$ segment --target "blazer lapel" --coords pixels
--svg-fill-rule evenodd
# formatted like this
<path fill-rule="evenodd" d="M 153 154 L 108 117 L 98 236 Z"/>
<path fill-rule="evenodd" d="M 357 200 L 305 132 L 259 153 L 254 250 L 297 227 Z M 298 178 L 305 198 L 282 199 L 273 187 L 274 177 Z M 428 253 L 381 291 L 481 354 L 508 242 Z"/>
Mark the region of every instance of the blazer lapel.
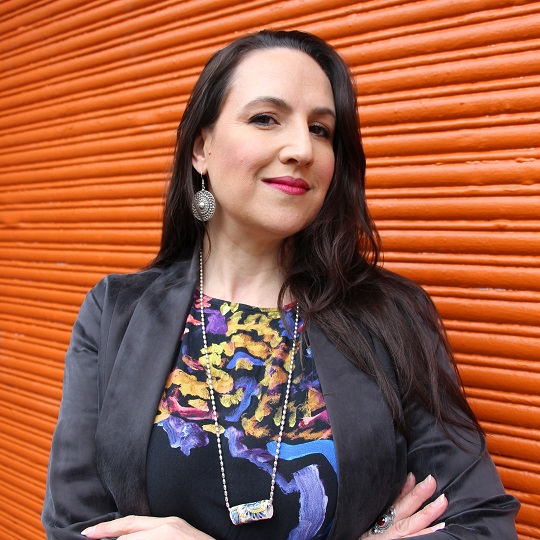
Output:
<path fill-rule="evenodd" d="M 406 462 L 397 458 L 396 453 L 402 454 L 400 446 L 405 443 L 400 435 L 396 438 L 392 416 L 375 382 L 343 356 L 318 328 L 312 324 L 308 331 L 308 336 L 328 411 L 338 462 L 338 498 L 333 527 L 328 537 L 334 540 L 356 540 L 364 533 L 398 493 L 406 474 Z"/>
<path fill-rule="evenodd" d="M 191 260 L 180 262 L 172 266 L 153 282 L 141 296 L 128 325 L 114 364 L 100 414 L 96 437 L 98 466 L 103 479 L 117 502 L 119 512 L 124 515 L 130 514 L 149 515 L 145 476 L 147 447 L 158 404 L 173 363 L 192 301 L 198 270 L 198 249 Z"/>

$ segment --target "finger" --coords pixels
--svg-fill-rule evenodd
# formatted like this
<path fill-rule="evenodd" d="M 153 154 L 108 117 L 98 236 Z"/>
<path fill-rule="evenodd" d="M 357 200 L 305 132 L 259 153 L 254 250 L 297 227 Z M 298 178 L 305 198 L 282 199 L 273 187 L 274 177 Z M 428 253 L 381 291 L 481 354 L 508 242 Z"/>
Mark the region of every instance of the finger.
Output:
<path fill-rule="evenodd" d="M 415 475 L 411 472 L 410 471 L 407 475 L 406 480 L 403 486 L 397 499 L 396 498 L 396 502 L 402 498 L 410 493 L 414 488 L 416 484 L 416 480 Z"/>
<path fill-rule="evenodd" d="M 408 518 L 395 521 L 392 527 L 399 538 L 419 535 L 419 532 L 432 526 L 432 524 L 439 519 L 447 508 L 448 502 L 444 494 Z"/>
<path fill-rule="evenodd" d="M 425 535 L 441 530 L 445 528 L 445 523 L 443 522 L 441 523 L 440 523 L 422 530 L 417 533 L 409 535 L 402 537 L 403 538 L 408 538 L 420 536 Z"/>
<path fill-rule="evenodd" d="M 430 475 L 421 482 L 415 486 L 410 492 L 403 496 L 398 497 L 394 506 L 396 513 L 396 519 L 399 520 L 410 517 L 422 507 L 428 499 L 432 497 L 436 490 L 436 480 Z"/>
<path fill-rule="evenodd" d="M 212 537 L 193 527 L 183 520 L 175 517 L 169 518 L 160 518 L 160 524 L 156 527 L 119 536 L 116 540 L 170 540 L 174 539 L 197 540 L 214 540 Z"/>
<path fill-rule="evenodd" d="M 152 529 L 172 518 L 157 518 L 145 516 L 128 516 L 110 521 L 101 523 L 95 526 L 83 530 L 81 534 L 94 540 L 111 537 L 116 537 L 127 534 Z"/>
<path fill-rule="evenodd" d="M 411 472 L 409 472 L 406 477 L 406 479 L 398 497 L 395 500 L 391 506 L 398 509 L 404 505 L 400 503 L 406 496 L 410 494 L 415 487 L 416 483 L 415 475 Z M 364 540 L 370 536 L 370 531 L 368 531 L 361 536 L 360 540 Z M 384 540 L 384 536 L 380 539 Z M 407 515 L 403 517 L 408 517 Z"/>
<path fill-rule="evenodd" d="M 394 527 L 389 528 L 388 530 L 381 534 L 376 536 L 380 540 L 395 540 L 398 538 L 408 538 L 420 536 L 432 533 L 441 530 L 445 528 L 445 523 L 443 522 L 423 529 L 413 533 L 407 534 L 402 533 L 402 534 L 396 532 Z M 369 531 L 361 536 L 360 540 L 366 540 L 374 535 Z M 396 534 L 401 534 L 397 537 Z"/>
<path fill-rule="evenodd" d="M 193 539 L 192 535 L 188 536 L 180 535 L 181 534 L 177 526 L 171 522 L 163 522 L 166 520 L 160 520 L 160 525 L 149 529 L 136 531 L 131 533 L 127 533 L 120 536 L 115 540 L 159 540 L 185 538 Z"/>
<path fill-rule="evenodd" d="M 116 540 L 152 540 L 163 539 L 163 537 L 160 533 L 160 529 L 158 528 L 148 530 L 130 533 L 121 535 L 116 538 Z"/>

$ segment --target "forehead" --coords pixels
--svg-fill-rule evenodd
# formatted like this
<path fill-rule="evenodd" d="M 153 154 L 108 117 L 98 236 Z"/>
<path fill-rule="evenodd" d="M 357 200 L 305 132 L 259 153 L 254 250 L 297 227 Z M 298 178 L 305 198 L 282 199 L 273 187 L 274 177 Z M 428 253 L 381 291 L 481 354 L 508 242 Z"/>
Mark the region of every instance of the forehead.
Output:
<path fill-rule="evenodd" d="M 294 105 L 299 102 L 306 106 L 334 108 L 334 100 L 330 81 L 318 63 L 306 53 L 294 49 L 284 48 L 271 48 L 252 52 L 245 56 L 235 69 L 225 104 L 232 102 L 237 105 L 261 96 L 271 96 L 281 98 Z"/>

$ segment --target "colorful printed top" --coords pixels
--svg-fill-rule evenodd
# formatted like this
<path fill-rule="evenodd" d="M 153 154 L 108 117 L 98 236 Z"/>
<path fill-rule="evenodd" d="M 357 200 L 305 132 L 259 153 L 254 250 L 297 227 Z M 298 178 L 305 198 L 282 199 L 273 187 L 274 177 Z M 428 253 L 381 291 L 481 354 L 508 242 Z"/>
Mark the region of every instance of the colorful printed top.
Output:
<path fill-rule="evenodd" d="M 337 499 L 337 461 L 325 402 L 309 346 L 303 342 L 302 353 L 296 355 L 286 420 L 279 457 L 274 495 L 274 514 L 272 519 L 234 526 L 225 505 L 213 416 L 205 372 L 206 360 L 203 347 L 199 293 L 195 292 L 193 305 L 187 321 L 177 362 L 167 382 L 152 431 L 147 458 L 147 484 L 151 513 L 155 516 L 177 516 L 217 539 L 278 539 L 303 540 L 326 537 L 331 527 Z M 269 498 L 272 470 L 288 374 L 294 317 L 293 306 L 286 309 L 287 330 L 277 309 L 264 309 L 205 297 L 204 306 L 209 353 L 219 424 L 222 431 L 221 440 L 230 506 Z"/>

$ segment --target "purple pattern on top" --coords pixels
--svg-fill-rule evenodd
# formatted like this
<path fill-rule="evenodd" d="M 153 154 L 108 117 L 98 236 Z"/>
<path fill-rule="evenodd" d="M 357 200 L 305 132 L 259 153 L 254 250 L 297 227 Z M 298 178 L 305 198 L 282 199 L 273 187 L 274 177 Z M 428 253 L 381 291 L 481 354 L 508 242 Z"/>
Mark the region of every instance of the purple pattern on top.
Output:
<path fill-rule="evenodd" d="M 243 398 L 237 408 L 230 413 L 224 418 L 228 421 L 233 422 L 239 421 L 242 414 L 248 407 L 253 396 L 257 394 L 259 387 L 257 383 L 253 378 L 247 377 L 241 377 L 234 383 L 235 390 L 238 388 L 243 388 L 244 390 Z"/>
<path fill-rule="evenodd" d="M 218 311 L 205 309 L 205 313 L 208 313 L 208 320 L 206 330 L 208 334 L 226 335 L 227 331 L 227 325 L 225 317 Z"/>
<path fill-rule="evenodd" d="M 186 456 L 190 456 L 191 449 L 206 446 L 209 442 L 208 434 L 195 423 L 191 422 L 187 422 L 176 416 L 169 416 L 168 418 L 158 423 L 166 432 L 168 436 L 170 444 L 172 448 L 179 448 Z"/>

